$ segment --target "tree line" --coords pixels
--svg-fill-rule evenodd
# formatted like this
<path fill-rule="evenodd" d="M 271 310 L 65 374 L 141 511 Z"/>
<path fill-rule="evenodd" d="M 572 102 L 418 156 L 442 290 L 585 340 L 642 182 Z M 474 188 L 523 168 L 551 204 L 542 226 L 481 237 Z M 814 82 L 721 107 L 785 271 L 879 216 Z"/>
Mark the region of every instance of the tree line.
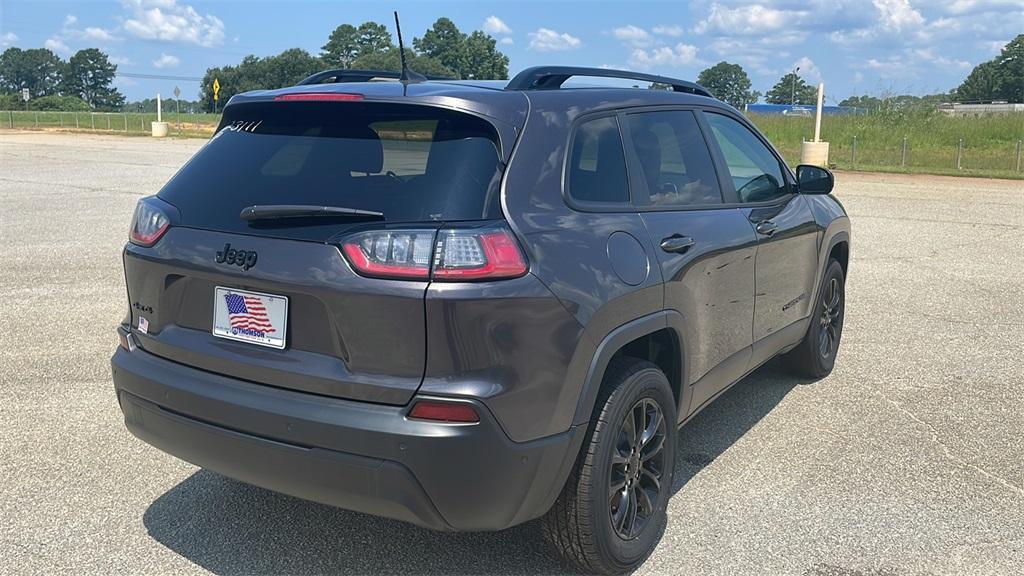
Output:
<path fill-rule="evenodd" d="M 19 109 L 26 105 L 21 100 L 22 89 L 29 89 L 34 109 L 73 110 L 118 110 L 124 103 L 124 97 L 112 84 L 117 68 L 101 50 L 94 48 L 80 50 L 65 61 L 48 49 L 43 48 L 23 50 L 12 46 L 0 54 L 0 109 Z"/>
<path fill-rule="evenodd" d="M 292 85 L 311 74 L 330 68 L 400 71 L 399 51 L 388 28 L 380 23 L 369 21 L 356 26 L 342 23 L 329 36 L 318 56 L 296 47 L 270 57 L 245 56 L 238 65 L 210 68 L 205 72 L 198 101 L 182 101 L 184 111 L 212 111 L 214 107 L 212 84 L 215 77 L 220 82 L 219 105 L 227 102 L 234 94 L 257 89 L 272 89 Z M 124 97 L 112 84 L 118 68 L 97 48 L 82 49 L 65 61 L 46 48 L 23 50 L 13 46 L 0 54 L 0 109 L 16 110 L 25 106 L 21 99 L 21 89 L 30 89 L 33 110 L 148 111 L 156 105 L 149 100 L 125 104 Z M 412 69 L 431 77 L 462 79 L 507 79 L 509 59 L 497 47 L 495 39 L 479 30 L 464 34 L 450 19 L 441 17 L 406 49 L 406 57 Z M 842 100 L 838 105 L 872 109 L 932 107 L 942 102 L 1001 101 L 1024 103 L 1024 33 L 1004 45 L 1000 55 L 975 67 L 959 87 L 949 92 L 919 97 L 907 95 L 855 96 Z M 816 101 L 816 89 L 794 71 L 783 76 L 765 93 L 753 90 L 750 78 L 739 64 L 722 61 L 700 72 L 697 80 L 719 98 L 740 109 L 763 98 L 770 104 L 813 105 Z M 669 88 L 653 84 L 651 88 Z"/>
<path fill-rule="evenodd" d="M 317 57 L 300 48 L 293 48 L 269 57 L 246 56 L 238 65 L 209 68 L 203 77 L 200 101 L 206 110 L 212 111 L 214 107 L 212 83 L 216 78 L 221 86 L 218 96 L 221 106 L 235 94 L 256 89 L 272 89 L 293 85 L 307 76 L 325 69 L 358 69 L 400 72 L 400 55 L 390 31 L 380 23 L 369 21 L 358 25 L 342 24 L 331 33 Z M 441 17 L 422 36 L 413 39 L 412 46 L 405 49 L 407 64 L 415 71 L 431 77 L 458 79 L 507 79 L 509 58 L 498 49 L 494 38 L 479 30 L 466 35 L 449 18 Z"/>

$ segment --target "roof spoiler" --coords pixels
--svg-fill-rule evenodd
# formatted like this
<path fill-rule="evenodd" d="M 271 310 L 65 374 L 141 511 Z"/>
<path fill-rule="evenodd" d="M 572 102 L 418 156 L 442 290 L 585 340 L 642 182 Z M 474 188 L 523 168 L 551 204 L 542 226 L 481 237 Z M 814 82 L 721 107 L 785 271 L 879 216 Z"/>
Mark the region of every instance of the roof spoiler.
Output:
<path fill-rule="evenodd" d="M 670 85 L 674 91 L 714 98 L 710 91 L 696 83 L 673 78 L 636 72 L 601 68 L 560 66 L 540 66 L 528 68 L 524 70 L 511 79 L 505 89 L 517 91 L 558 89 L 565 81 L 574 76 L 583 76 L 625 79 Z"/>
<path fill-rule="evenodd" d="M 296 84 L 297 86 L 330 83 L 355 82 L 367 82 L 384 80 L 389 81 L 393 80 L 396 81 L 401 80 L 401 73 L 393 71 L 371 70 L 341 69 L 332 69 L 316 73 L 304 79 Z M 451 78 L 440 77 L 436 76 L 425 76 L 429 80 L 450 80 Z"/>

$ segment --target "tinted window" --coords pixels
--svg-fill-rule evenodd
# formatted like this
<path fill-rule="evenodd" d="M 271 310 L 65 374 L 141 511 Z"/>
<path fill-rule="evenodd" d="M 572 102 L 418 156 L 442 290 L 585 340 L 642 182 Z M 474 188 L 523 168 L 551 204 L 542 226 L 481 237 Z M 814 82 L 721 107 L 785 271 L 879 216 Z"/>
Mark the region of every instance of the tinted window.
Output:
<path fill-rule="evenodd" d="M 490 219 L 500 216 L 498 185 L 500 177 L 496 138 L 492 126 L 477 117 L 429 107 L 360 103 L 291 103 L 244 104 L 228 109 L 227 125 L 160 191 L 160 197 L 179 208 L 184 225 L 223 230 L 250 231 L 251 226 L 238 218 L 243 207 L 261 204 L 302 204 L 345 207 L 382 212 L 388 222 Z M 308 228 L 333 224 L 322 221 L 306 223 Z"/>
<path fill-rule="evenodd" d="M 663 111 L 628 115 L 630 136 L 637 156 L 652 206 L 681 206 L 720 203 L 722 199 L 714 167 L 709 150 L 693 114 L 686 111 Z"/>
<path fill-rule="evenodd" d="M 774 199 L 789 193 L 789 188 L 784 177 L 781 165 L 772 152 L 746 127 L 734 119 L 719 114 L 707 113 L 706 117 L 716 140 L 723 154 L 732 180 L 742 202 L 760 202 Z"/>
<path fill-rule="evenodd" d="M 616 119 L 612 117 L 604 117 L 580 123 L 575 135 L 570 156 L 569 177 L 569 192 L 574 199 L 585 202 L 604 202 L 625 203 L 629 202 L 629 191 L 624 154 Z"/>

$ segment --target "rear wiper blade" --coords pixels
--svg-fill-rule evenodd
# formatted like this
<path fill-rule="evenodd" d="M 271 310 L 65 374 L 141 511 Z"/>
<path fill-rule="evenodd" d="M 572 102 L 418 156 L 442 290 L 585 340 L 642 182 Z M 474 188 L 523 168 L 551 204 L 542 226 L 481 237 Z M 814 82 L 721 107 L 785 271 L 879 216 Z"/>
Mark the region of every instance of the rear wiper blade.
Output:
<path fill-rule="evenodd" d="M 249 221 L 268 220 L 291 218 L 320 218 L 324 217 L 374 219 L 384 220 L 384 216 L 382 212 L 334 206 L 298 205 L 252 205 L 244 208 L 239 215 L 241 219 Z"/>

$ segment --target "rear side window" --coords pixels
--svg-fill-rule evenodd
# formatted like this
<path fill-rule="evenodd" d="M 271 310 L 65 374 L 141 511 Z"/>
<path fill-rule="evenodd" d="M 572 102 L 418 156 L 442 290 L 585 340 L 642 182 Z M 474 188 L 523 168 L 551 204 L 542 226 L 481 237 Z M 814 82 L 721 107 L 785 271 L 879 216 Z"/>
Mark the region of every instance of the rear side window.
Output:
<path fill-rule="evenodd" d="M 178 208 L 184 225 L 230 231 L 249 231 L 249 225 L 238 217 L 241 210 L 250 205 L 293 204 L 342 207 L 382 212 L 387 222 L 455 221 L 500 218 L 498 193 L 500 177 L 497 137 L 492 126 L 482 119 L 462 113 L 430 107 L 376 103 L 276 102 L 245 104 L 228 108 L 225 127 L 160 191 L 160 197 Z"/>
<path fill-rule="evenodd" d="M 628 203 L 630 198 L 625 159 L 617 121 L 614 117 L 602 117 L 580 123 L 575 133 L 569 159 L 568 186 L 570 196 L 577 201 L 596 203 Z"/>
<path fill-rule="evenodd" d="M 709 150 L 693 113 L 688 111 L 658 111 L 632 114 L 628 115 L 629 133 L 649 197 L 649 204 L 654 207 L 672 207 L 721 203 L 722 199 L 714 166 Z"/>
<path fill-rule="evenodd" d="M 759 202 L 768 201 L 790 194 L 789 186 L 784 176 L 780 162 L 762 141 L 746 127 L 736 120 L 720 114 L 706 113 L 705 116 L 724 158 L 732 180 L 741 202 Z"/>

